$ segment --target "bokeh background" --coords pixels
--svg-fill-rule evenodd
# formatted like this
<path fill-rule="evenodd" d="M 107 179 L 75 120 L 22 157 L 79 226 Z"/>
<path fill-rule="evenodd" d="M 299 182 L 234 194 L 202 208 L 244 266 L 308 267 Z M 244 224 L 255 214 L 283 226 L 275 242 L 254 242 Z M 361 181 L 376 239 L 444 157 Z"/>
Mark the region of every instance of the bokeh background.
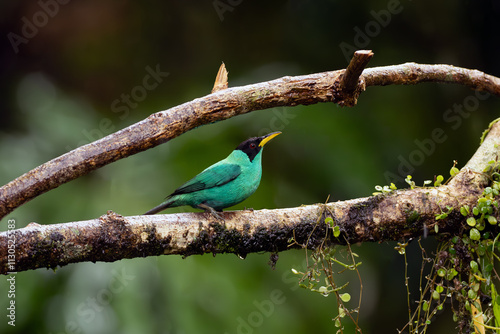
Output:
<path fill-rule="evenodd" d="M 244 85 L 291 75 L 299 75 L 344 68 L 354 49 L 371 49 L 376 53 L 369 67 L 413 62 L 456 65 L 500 76 L 498 21 L 500 5 L 499 1 L 260 1 L 226 0 L 204 1 L 40 1 L 1 1 L 0 10 L 1 57 L 0 62 L 0 184 L 4 184 L 35 167 L 74 148 L 91 142 L 143 119 L 149 115 L 210 93 L 219 64 L 224 61 L 229 71 L 229 86 Z M 7 230 L 7 219 L 15 219 L 17 229 L 30 223 L 49 224 L 92 219 L 112 210 L 123 215 L 139 215 L 159 203 L 168 193 L 207 166 L 223 158 L 244 139 L 272 131 L 284 132 L 265 148 L 263 163 L 264 173 L 260 188 L 251 198 L 233 208 L 280 208 L 369 196 L 377 185 L 395 184 L 404 188 L 403 179 L 409 171 L 418 185 L 440 173 L 447 176 L 454 159 L 461 168 L 477 148 L 481 132 L 498 116 L 499 98 L 480 95 L 464 87 L 431 83 L 414 86 L 372 87 L 362 94 L 355 108 L 340 108 L 332 103 L 257 111 L 222 122 L 197 128 L 165 144 L 114 163 L 38 197 L 0 221 L 0 230 Z M 118 261 L 114 263 L 80 263 L 53 270 L 42 269 L 16 274 L 16 328 L 7 325 L 7 278 L 0 278 L 0 333 L 280 333 L 335 332 L 336 300 L 299 288 L 290 268 L 305 270 L 305 251 L 281 252 L 275 271 L 268 266 L 269 254 L 251 254 L 244 261 L 233 255 L 179 257 L 167 256 Z M 364 333 L 394 333 L 408 322 L 403 257 L 394 250 L 395 243 L 352 245 L 359 258 L 363 289 L 360 323 Z M 417 244 L 409 245 L 409 269 L 412 299 L 416 299 L 421 260 Z M 353 295 L 350 306 L 355 307 L 360 284 L 355 273 L 338 274 L 338 283 L 351 282 L 345 290 Z M 455 333 L 455 325 L 446 312 L 433 322 L 430 333 Z M 443 129 L 445 140 L 426 147 L 435 129 Z M 155 69 L 162 74 L 145 89 L 144 78 Z M 424 240 L 432 254 L 433 239 Z M 190 207 L 169 210 L 173 212 L 191 211 Z M 346 332 L 354 331 L 346 320 Z M 340 258 L 347 251 L 338 249 Z"/>

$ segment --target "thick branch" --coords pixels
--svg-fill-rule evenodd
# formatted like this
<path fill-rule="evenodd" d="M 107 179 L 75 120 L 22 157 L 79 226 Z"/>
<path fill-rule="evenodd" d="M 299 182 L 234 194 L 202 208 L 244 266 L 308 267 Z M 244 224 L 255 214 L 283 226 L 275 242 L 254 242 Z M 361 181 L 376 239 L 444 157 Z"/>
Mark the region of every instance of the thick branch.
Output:
<path fill-rule="evenodd" d="M 210 253 L 233 253 L 243 256 L 249 253 L 262 251 L 277 252 L 299 247 L 315 248 L 323 244 L 335 244 L 406 239 L 434 233 L 434 225 L 439 224 L 439 233 L 458 233 L 464 224 L 464 218 L 458 209 L 465 205 L 474 206 L 488 182 L 488 177 L 480 172 L 487 166 L 489 161 L 497 159 L 500 152 L 500 122 L 493 125 L 481 146 L 469 162 L 449 184 L 445 186 L 396 191 L 389 194 L 338 202 L 284 209 L 252 211 L 248 210 L 223 213 L 225 221 L 221 223 L 208 213 L 193 213 L 124 217 L 111 212 L 95 220 L 53 225 L 30 224 L 26 228 L 0 233 L 0 273 L 5 274 L 11 271 L 20 271 L 39 268 L 53 268 L 71 263 L 87 261 L 115 261 L 120 259 L 168 254 L 188 255 Z M 340 227 L 341 234 L 338 238 L 334 237 L 328 225 L 324 223 L 326 217 L 331 217 L 335 225 Z M 16 245 L 14 261 L 9 262 L 8 255 L 9 238 Z M 447 207 L 454 208 L 445 220 L 436 220 L 435 216 Z"/>
<path fill-rule="evenodd" d="M 352 105 L 363 88 L 360 84 L 351 95 L 339 88 L 343 70 L 294 77 L 285 77 L 276 80 L 240 87 L 225 89 L 170 109 L 153 114 L 144 120 L 90 144 L 78 148 L 52 160 L 28 172 L 0 188 L 0 219 L 36 196 L 115 161 L 164 143 L 198 126 L 226 119 L 253 111 L 282 106 L 308 105 L 320 102 L 333 102 L 342 105 Z M 436 82 L 462 84 L 474 89 L 482 90 L 500 96 L 500 79 L 475 70 L 471 70 L 445 65 L 423 65 L 412 63 L 366 69 L 358 80 L 367 86 L 398 84 L 414 84 L 422 82 Z"/>

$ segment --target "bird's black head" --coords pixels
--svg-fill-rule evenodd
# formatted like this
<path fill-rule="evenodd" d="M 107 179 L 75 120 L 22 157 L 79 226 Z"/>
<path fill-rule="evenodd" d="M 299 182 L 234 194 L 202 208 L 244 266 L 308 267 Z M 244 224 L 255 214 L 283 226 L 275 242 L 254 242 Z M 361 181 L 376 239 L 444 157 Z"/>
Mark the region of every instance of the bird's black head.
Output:
<path fill-rule="evenodd" d="M 255 157 L 261 150 L 265 144 L 273 138 L 282 132 L 274 132 L 260 137 L 254 137 L 250 138 L 239 144 L 236 150 L 240 150 L 247 154 L 251 162 Z"/>

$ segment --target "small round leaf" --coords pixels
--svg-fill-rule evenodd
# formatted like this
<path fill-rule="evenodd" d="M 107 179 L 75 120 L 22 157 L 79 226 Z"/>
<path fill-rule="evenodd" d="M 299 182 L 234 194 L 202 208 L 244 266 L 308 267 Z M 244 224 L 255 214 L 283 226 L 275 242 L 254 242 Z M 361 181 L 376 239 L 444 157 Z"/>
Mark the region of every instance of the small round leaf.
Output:
<path fill-rule="evenodd" d="M 481 235 L 478 229 L 474 228 L 473 227 L 470 231 L 470 239 L 475 241 L 479 241 L 481 237 Z"/>
<path fill-rule="evenodd" d="M 496 225 L 497 223 L 497 219 L 493 216 L 488 216 L 488 222 L 492 225 Z"/>
<path fill-rule="evenodd" d="M 348 293 L 343 293 L 345 294 L 341 294 L 340 297 L 343 302 L 349 302 L 351 298 L 350 294 Z"/>
<path fill-rule="evenodd" d="M 476 221 L 474 217 L 468 217 L 466 221 L 469 226 L 474 227 L 476 225 Z"/>

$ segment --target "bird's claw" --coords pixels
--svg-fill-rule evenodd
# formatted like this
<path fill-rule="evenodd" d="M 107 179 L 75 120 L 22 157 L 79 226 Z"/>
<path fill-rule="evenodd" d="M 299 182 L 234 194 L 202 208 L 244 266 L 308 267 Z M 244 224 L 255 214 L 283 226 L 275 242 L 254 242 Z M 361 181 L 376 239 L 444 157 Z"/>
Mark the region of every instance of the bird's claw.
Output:
<path fill-rule="evenodd" d="M 200 204 L 199 207 L 205 210 L 205 212 L 209 212 L 217 219 L 222 221 L 226 221 L 225 220 L 221 213 L 216 211 L 216 210 L 209 206 L 204 204 Z"/>
<path fill-rule="evenodd" d="M 210 212 L 212 213 L 211 214 L 217 219 L 221 221 L 225 221 L 225 219 L 222 214 L 214 210 Z"/>

